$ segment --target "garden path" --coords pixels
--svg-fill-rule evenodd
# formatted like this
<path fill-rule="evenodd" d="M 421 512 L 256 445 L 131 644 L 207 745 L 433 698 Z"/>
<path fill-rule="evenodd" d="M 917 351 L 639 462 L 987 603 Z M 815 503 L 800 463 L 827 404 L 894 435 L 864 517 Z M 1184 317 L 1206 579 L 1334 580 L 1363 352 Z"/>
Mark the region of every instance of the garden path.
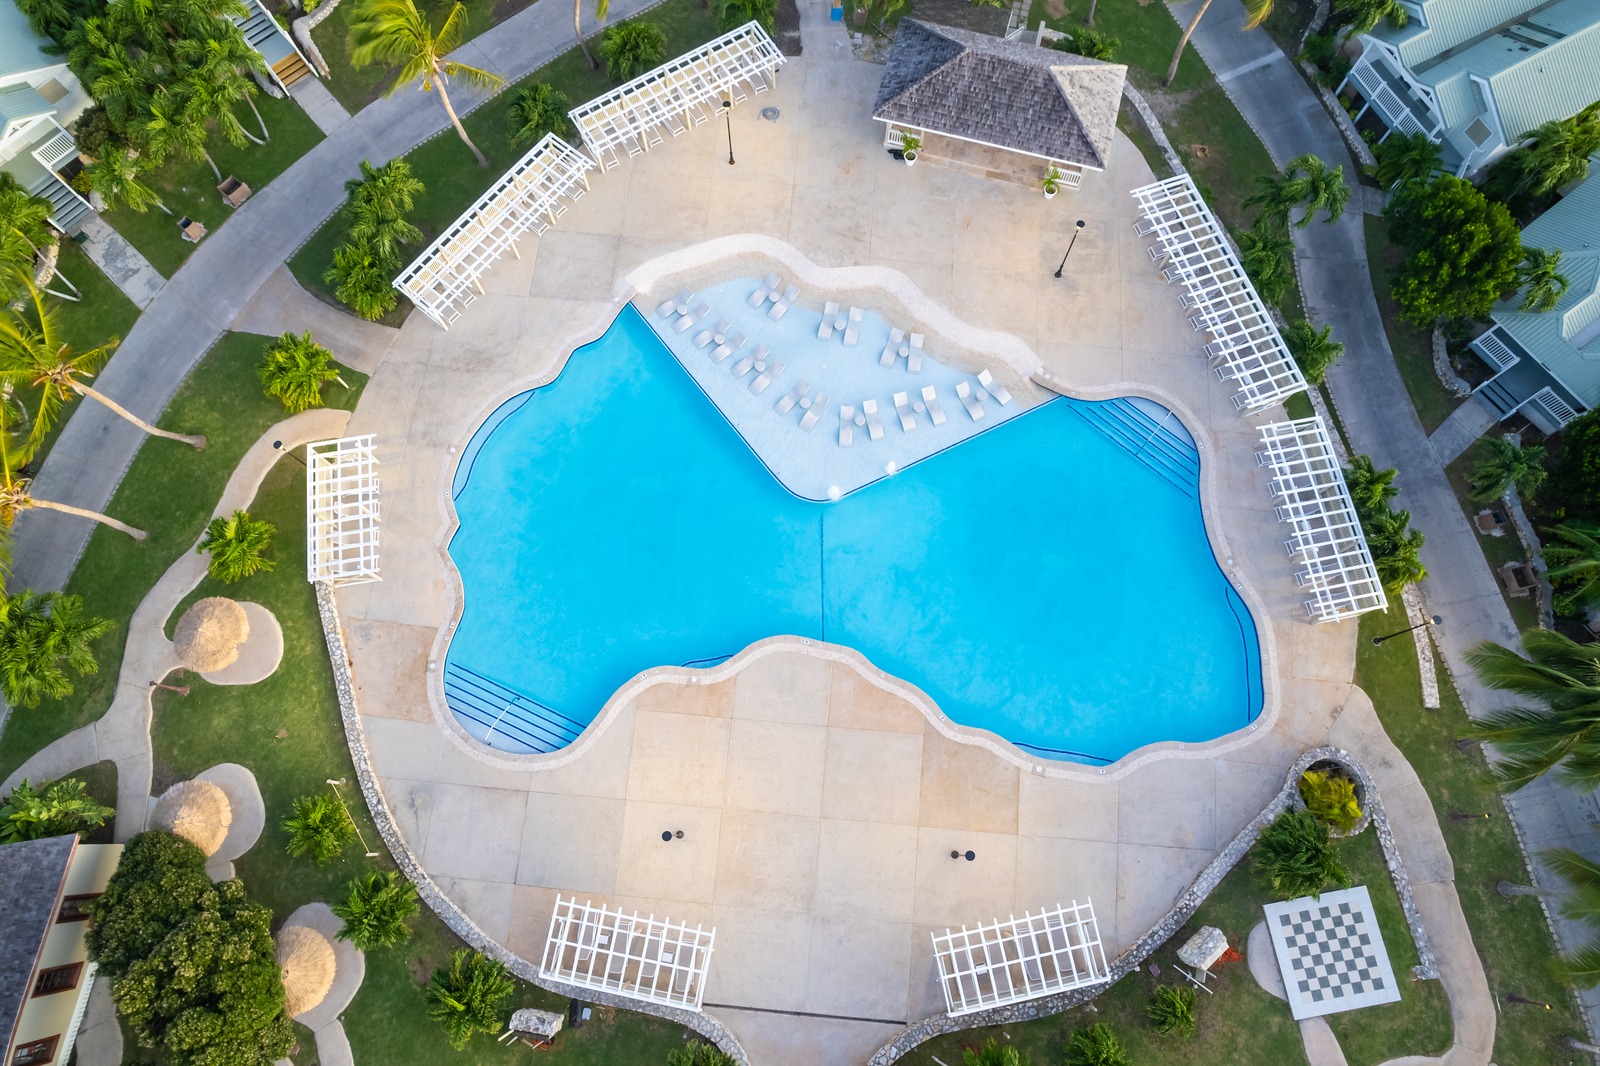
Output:
<path fill-rule="evenodd" d="M 99 214 L 90 214 L 83 220 L 83 233 L 87 238 L 81 246 L 85 253 L 140 310 L 148 308 L 167 282 L 133 245 L 114 229 Z"/>

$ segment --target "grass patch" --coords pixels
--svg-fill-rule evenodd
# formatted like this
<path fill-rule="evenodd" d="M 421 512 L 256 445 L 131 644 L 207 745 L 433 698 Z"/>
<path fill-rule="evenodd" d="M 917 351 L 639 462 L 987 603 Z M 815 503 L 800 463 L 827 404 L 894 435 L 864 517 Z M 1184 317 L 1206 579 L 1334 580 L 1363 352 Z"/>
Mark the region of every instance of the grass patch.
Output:
<path fill-rule="evenodd" d="M 1445 468 L 1456 496 L 1470 523 L 1474 522 L 1479 511 L 1493 507 L 1505 508 L 1502 500 L 1490 505 L 1472 500 L 1469 473 L 1486 454 L 1485 437 L 1481 439 Z M 1508 524 L 1501 537 L 1478 535 L 1477 540 L 1489 568 L 1497 573 L 1508 562 L 1526 563 L 1531 561 L 1514 527 Z M 1501 594 L 1520 632 L 1538 628 L 1541 623 L 1537 601 L 1534 594 L 1512 597 L 1497 580 Z"/>
<path fill-rule="evenodd" d="M 1284 403 L 1285 412 L 1289 418 L 1295 419 L 1311 418 L 1315 411 L 1308 394 L 1302 391 L 1288 398 Z"/>
<path fill-rule="evenodd" d="M 1172 176 L 1172 169 L 1141 117 L 1125 101 L 1119 110 L 1117 124 L 1119 129 L 1141 153 L 1157 179 L 1162 180 Z"/>
<path fill-rule="evenodd" d="M 1389 241 L 1389 223 L 1385 218 L 1364 215 L 1367 256 L 1374 290 L 1395 362 L 1426 433 L 1431 434 L 1463 400 L 1447 391 L 1434 372 L 1431 335 L 1401 320 L 1396 306 L 1390 295 L 1390 283 L 1394 271 L 1404 259 L 1404 250 Z"/>
<path fill-rule="evenodd" d="M 1416 771 L 1430 797 L 1454 864 L 1457 889 L 1468 927 L 1481 933 L 1475 945 L 1488 977 L 1489 986 L 1500 1007 L 1492 1059 L 1500 1066 L 1537 1066 L 1578 1061 L 1576 1055 L 1561 1046 L 1562 1037 L 1584 1033 L 1571 996 L 1548 971 L 1556 949 L 1537 900 L 1528 897 L 1504 898 L 1494 888 L 1499 879 L 1528 883 L 1524 858 L 1481 751 L 1474 744 L 1464 750 L 1455 743 L 1467 727 L 1467 715 L 1440 661 L 1441 710 L 1421 708 L 1419 674 L 1412 642 L 1395 640 L 1374 648 L 1369 638 L 1406 627 L 1404 608 L 1397 604 L 1386 613 L 1368 613 L 1361 620 L 1355 681 L 1371 696 L 1386 732 Z M 1549 1010 L 1513 1003 L 1505 998 L 1512 993 L 1550 1006 Z M 1486 814 L 1489 818 L 1450 816 Z"/>
<path fill-rule="evenodd" d="M 158 423 L 164 428 L 205 434 L 208 446 L 198 452 L 179 442 L 151 438 L 140 447 L 107 512 L 151 533 L 142 543 L 106 527 L 96 527 L 66 590 L 83 596 L 89 613 L 114 620 L 116 627 L 96 643 L 100 672 L 77 682 L 72 697 L 13 712 L 0 739 L 0 778 L 6 775 L 53 740 L 100 717 L 109 706 L 119 676 L 129 620 L 139 602 L 175 559 L 193 545 L 245 450 L 270 426 L 286 416 L 280 403 L 263 395 L 256 371 L 267 337 L 232 332 L 223 336 L 181 386 Z M 329 406 L 352 410 L 367 377 L 345 368 L 349 390 L 333 384 L 324 392 Z"/>
<path fill-rule="evenodd" d="M 1120 41 L 1113 61 L 1129 65 L 1129 78 L 1142 91 L 1160 89 L 1182 32 L 1175 19 L 1155 0 L 1100 0 L 1096 9 L 1094 28 Z M 1066 8 L 1065 17 L 1051 18 L 1043 0 L 1033 0 L 1026 23 L 1031 30 L 1043 20 L 1050 28 L 1070 34 L 1082 25 L 1082 19 L 1088 10 L 1087 0 L 1077 0 Z M 1212 73 L 1190 43 L 1183 56 L 1171 92 L 1181 93 L 1212 83 Z"/>
<path fill-rule="evenodd" d="M 146 179 L 174 215 L 169 215 L 154 206 L 141 215 L 124 206 L 104 214 L 107 221 L 145 256 L 154 268 L 165 277 L 171 277 L 197 246 L 182 238 L 176 220 L 185 215 L 202 223 L 212 235 L 232 214 L 216 191 L 217 179 L 206 161 L 192 162 L 175 156 Z M 272 137 L 263 145 L 248 144 L 238 149 L 219 136 L 213 137 L 209 149 L 224 177 L 234 175 L 258 192 L 324 138 L 320 130 L 293 99 L 274 99 L 261 94 L 256 103 Z M 247 106 L 238 108 L 242 125 L 258 137 L 261 132 Z"/>

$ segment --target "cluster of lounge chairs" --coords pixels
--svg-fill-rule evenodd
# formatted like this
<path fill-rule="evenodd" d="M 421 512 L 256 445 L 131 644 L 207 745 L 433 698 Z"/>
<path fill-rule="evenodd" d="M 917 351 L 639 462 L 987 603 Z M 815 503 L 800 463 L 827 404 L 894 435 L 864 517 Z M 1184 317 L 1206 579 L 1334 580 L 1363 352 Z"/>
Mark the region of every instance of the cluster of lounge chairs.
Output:
<path fill-rule="evenodd" d="M 825 304 L 821 321 L 818 328 L 817 339 L 821 341 L 830 341 L 836 331 L 842 333 L 842 342 L 845 347 L 854 347 L 858 341 L 859 330 L 864 314 L 863 309 L 853 306 L 849 308 L 848 315 L 842 311 L 838 303 L 830 301 Z"/>
<path fill-rule="evenodd" d="M 769 274 L 762 286 L 758 287 L 746 301 L 751 308 L 761 309 L 765 304 L 772 304 L 766 311 L 767 317 L 775 321 L 781 320 L 799 296 L 799 287 L 791 283 L 786 288 L 777 274 Z"/>

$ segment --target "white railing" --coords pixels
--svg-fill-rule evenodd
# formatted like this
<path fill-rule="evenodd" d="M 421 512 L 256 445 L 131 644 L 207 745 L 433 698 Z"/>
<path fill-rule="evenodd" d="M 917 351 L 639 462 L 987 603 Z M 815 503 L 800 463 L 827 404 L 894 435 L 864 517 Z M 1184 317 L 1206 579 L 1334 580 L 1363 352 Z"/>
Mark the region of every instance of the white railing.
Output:
<path fill-rule="evenodd" d="M 1545 387 L 1531 397 L 1529 402 L 1539 405 L 1546 412 L 1561 426 L 1565 426 L 1578 417 L 1580 413 L 1559 396 L 1551 387 Z"/>
<path fill-rule="evenodd" d="M 1519 357 L 1499 336 L 1497 330 L 1490 330 L 1477 338 L 1472 345 L 1498 373 L 1509 369 L 1519 362 Z"/>
<path fill-rule="evenodd" d="M 55 132 L 32 150 L 32 155 L 41 166 L 54 172 L 59 164 L 78 155 L 78 148 L 72 134 L 65 130 L 52 117 L 48 121 L 55 127 Z"/>

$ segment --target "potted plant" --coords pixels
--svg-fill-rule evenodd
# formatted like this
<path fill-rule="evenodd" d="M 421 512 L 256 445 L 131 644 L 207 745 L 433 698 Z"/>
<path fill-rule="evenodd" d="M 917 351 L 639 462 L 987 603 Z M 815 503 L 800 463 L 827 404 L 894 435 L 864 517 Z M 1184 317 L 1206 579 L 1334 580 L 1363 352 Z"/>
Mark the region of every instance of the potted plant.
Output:
<path fill-rule="evenodd" d="M 1044 195 L 1047 200 L 1055 197 L 1059 190 L 1062 177 L 1061 172 L 1052 164 L 1041 182 Z"/>
<path fill-rule="evenodd" d="M 1305 770 L 1298 783 L 1296 807 L 1307 809 L 1320 821 L 1329 826 L 1335 837 L 1353 836 L 1365 829 L 1371 820 L 1366 812 L 1359 781 L 1340 763 L 1333 760 L 1322 760 Z"/>
<path fill-rule="evenodd" d="M 907 132 L 902 134 L 901 143 L 902 158 L 906 165 L 911 166 L 915 164 L 922 142 L 920 138 Z"/>

